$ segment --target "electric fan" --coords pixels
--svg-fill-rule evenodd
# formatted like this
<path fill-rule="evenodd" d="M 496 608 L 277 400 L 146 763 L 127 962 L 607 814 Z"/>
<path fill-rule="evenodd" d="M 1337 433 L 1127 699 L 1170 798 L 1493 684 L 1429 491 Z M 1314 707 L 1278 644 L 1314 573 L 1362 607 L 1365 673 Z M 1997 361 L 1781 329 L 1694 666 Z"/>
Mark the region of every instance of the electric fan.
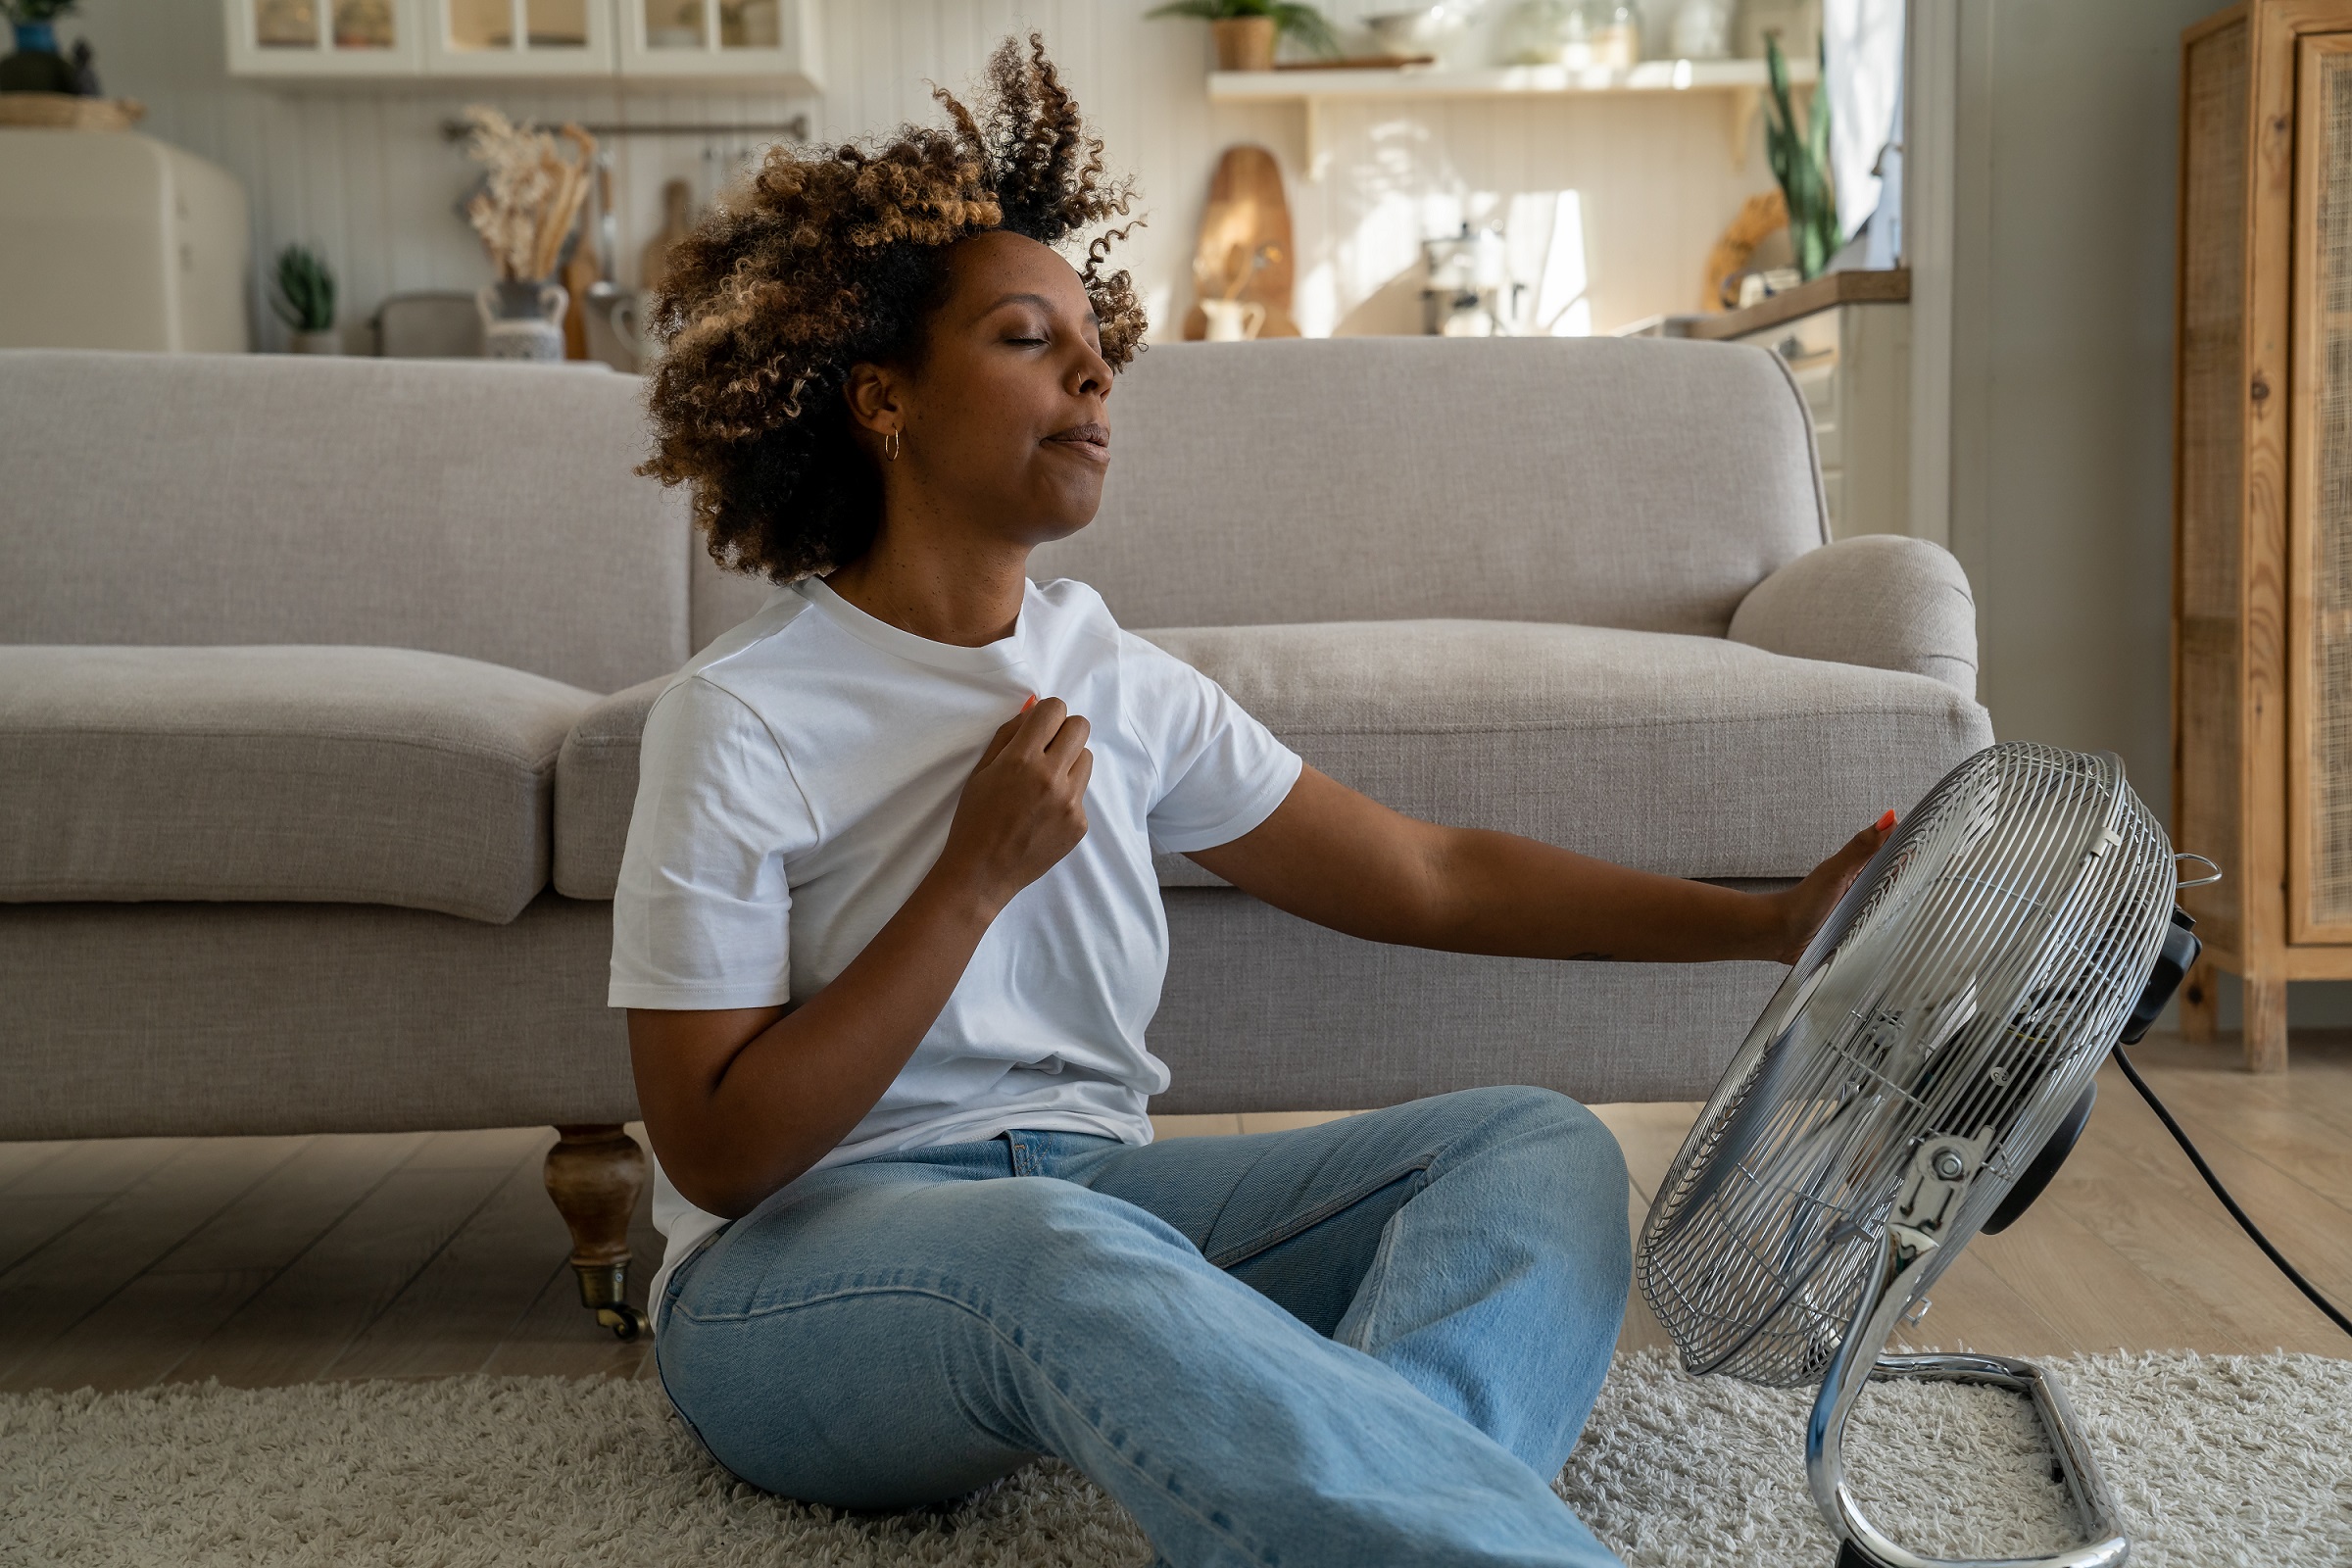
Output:
<path fill-rule="evenodd" d="M 1813 1498 L 1843 1544 L 1838 1563 L 1873 1568 L 1932 1568 L 1872 1525 L 1843 1484 L 1842 1444 L 1847 1419 L 1870 1376 L 1993 1384 L 2031 1396 L 2090 1542 L 2053 1557 L 2003 1560 L 2051 1568 L 2111 1568 L 2129 1553 L 2112 1499 L 2053 1377 L 2031 1363 L 1987 1354 L 1883 1354 L 1896 1326 L 1924 1314 L 1928 1289 L 1978 1230 L 2000 1230 L 2030 1204 L 2070 1150 L 2090 1110 L 2096 1071 L 2116 1043 L 2143 1035 L 2199 951 L 2187 917 L 2176 910 L 2177 857 L 2114 758 L 2008 742 L 1977 754 L 1941 780 L 1859 875 L 1753 1026 L 1664 1180 L 1641 1239 L 1640 1286 L 1692 1374 L 1721 1372 L 1772 1387 L 1820 1384 L 1805 1442 Z"/>

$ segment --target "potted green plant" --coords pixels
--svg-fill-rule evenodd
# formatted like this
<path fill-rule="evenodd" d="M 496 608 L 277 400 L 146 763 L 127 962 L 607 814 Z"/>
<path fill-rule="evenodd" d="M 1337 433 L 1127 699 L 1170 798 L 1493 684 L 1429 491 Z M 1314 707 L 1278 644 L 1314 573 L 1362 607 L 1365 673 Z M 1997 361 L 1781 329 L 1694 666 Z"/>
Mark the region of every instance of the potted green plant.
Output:
<path fill-rule="evenodd" d="M 1218 71 L 1271 71 L 1278 37 L 1293 37 L 1317 54 L 1337 55 L 1339 43 L 1327 20 L 1316 7 L 1294 0 L 1169 0 L 1146 14 L 1151 18 L 1187 17 L 1209 21 Z"/>
<path fill-rule="evenodd" d="M 340 354 L 340 335 L 335 329 L 336 282 L 329 267 L 306 246 L 289 245 L 280 252 L 275 263 L 270 301 L 274 312 L 289 329 L 291 352 L 299 354 Z"/>
<path fill-rule="evenodd" d="M 77 0 L 0 0 L 0 12 L 12 24 L 16 52 L 0 60 L 0 92 L 42 92 L 73 95 L 78 92 L 78 74 L 74 64 L 58 50 L 54 26 L 55 19 L 72 13 Z"/>
<path fill-rule="evenodd" d="M 1787 202 L 1789 241 L 1802 277 L 1809 280 L 1823 271 L 1839 247 L 1840 238 L 1830 158 L 1831 109 L 1826 69 L 1819 74 L 1802 127 L 1796 123 L 1786 62 L 1777 31 L 1766 34 L 1766 57 L 1774 114 L 1767 118 L 1766 136 L 1769 163 Z"/>

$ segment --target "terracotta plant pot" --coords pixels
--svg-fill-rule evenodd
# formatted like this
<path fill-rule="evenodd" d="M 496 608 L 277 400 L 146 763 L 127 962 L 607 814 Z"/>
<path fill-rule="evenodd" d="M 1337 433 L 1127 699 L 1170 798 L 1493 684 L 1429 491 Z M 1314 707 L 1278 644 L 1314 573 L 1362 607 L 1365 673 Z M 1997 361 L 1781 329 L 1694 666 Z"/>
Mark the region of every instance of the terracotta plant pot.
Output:
<path fill-rule="evenodd" d="M 1270 17 L 1246 17 L 1212 21 L 1210 24 L 1217 70 L 1262 72 L 1272 70 L 1276 38 L 1276 24 Z"/>

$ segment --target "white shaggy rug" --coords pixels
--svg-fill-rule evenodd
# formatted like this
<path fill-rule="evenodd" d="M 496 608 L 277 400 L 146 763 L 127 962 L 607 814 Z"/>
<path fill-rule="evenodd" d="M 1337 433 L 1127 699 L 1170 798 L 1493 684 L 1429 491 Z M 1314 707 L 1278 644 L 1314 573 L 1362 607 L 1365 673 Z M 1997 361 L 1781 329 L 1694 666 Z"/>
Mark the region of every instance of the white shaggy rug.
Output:
<path fill-rule="evenodd" d="M 879 1518 L 845 1517 L 770 1497 L 732 1481 L 699 1452 L 650 1383 L 472 1378 L 242 1391 L 182 1387 L 117 1395 L 38 1394 L 0 1396 L 0 1564 L 95 1564 L 674 1565 L 678 1568 L 1145 1564 L 1152 1554 L 1124 1513 L 1070 1470 L 1042 1464 L 951 1508 Z M 2352 1563 L 2352 1360 L 2110 1355 L 2062 1363 L 2066 1386 L 2128 1516 L 2133 1568 Z M 1655 1354 L 1620 1358 L 1559 1492 L 1636 1568 L 1832 1564 L 1835 1546 L 1804 1493 L 1800 1450 L 1806 1396 L 1684 1377 Z M 1978 1557 L 2052 1549 L 2076 1539 L 2025 1404 L 2001 1393 L 1933 1385 L 1877 1385 L 1863 1401 L 1849 1450 L 1864 1500 L 1914 1551 Z M 1907 1477 L 1934 1494 L 1905 1494 Z"/>

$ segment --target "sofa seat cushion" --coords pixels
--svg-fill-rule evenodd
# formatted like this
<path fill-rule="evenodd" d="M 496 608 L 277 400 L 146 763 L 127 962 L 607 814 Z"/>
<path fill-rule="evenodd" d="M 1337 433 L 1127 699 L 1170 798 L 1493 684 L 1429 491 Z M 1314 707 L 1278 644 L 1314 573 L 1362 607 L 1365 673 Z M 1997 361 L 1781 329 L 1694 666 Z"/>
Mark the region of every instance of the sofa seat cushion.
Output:
<path fill-rule="evenodd" d="M 585 900 L 612 899 L 637 793 L 641 732 L 654 703 L 672 679 L 665 675 L 610 695 L 582 713 L 563 745 L 556 780 L 553 886 L 564 896 Z"/>
<path fill-rule="evenodd" d="M 1947 768 L 1992 740 L 1986 711 L 1943 682 L 1927 676 L 1783 656 L 1714 637 L 1518 622 L 1417 620 L 1157 630 L 1141 634 L 1206 672 L 1315 766 L 1399 810 L 1436 821 L 1507 830 L 1649 870 L 1708 878 L 1786 878 L 1805 872 L 1888 806 L 1907 810 Z M 636 791 L 638 732 L 662 680 L 608 697 L 582 717 L 559 764 L 555 888 L 575 899 L 612 897 Z M 1214 886 L 1218 880 L 1178 856 L 1159 858 L 1163 886 Z"/>
<path fill-rule="evenodd" d="M 1707 879 L 1800 876 L 1889 806 L 1906 811 L 1948 768 L 1992 739 L 1985 710 L 1941 681 L 1911 673 L 1788 657 L 1715 637 L 1524 622 L 1421 620 L 1148 631 L 1142 634 L 1215 679 L 1314 766 L 1402 812 L 1445 823 L 1504 830 L 1655 872 Z M 1215 880 L 1188 861 L 1162 858 L 1162 883 L 1199 886 Z"/>
<path fill-rule="evenodd" d="M 0 646 L 0 900 L 15 902 L 203 900 L 358 903 L 401 906 L 502 923 L 516 916 L 548 881 L 552 774 L 564 736 L 594 695 L 550 679 L 464 658 L 401 649 L 309 646 L 168 648 Z"/>

